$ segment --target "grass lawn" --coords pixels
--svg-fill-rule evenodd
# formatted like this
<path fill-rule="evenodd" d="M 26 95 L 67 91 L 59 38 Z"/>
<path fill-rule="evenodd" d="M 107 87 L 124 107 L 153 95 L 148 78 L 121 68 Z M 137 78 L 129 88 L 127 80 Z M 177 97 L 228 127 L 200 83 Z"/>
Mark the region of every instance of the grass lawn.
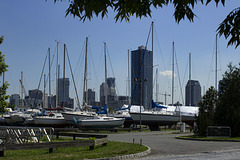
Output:
<path fill-rule="evenodd" d="M 146 146 L 141 146 L 137 144 L 118 142 L 109 141 L 106 146 L 98 145 L 100 146 L 95 146 L 94 150 L 89 150 L 89 147 L 73 147 L 59 148 L 55 148 L 53 149 L 53 153 L 48 154 L 48 149 L 26 150 L 5 151 L 4 153 L 4 157 L 1 157 L 0 159 L 7 160 L 29 160 L 27 159 L 40 160 L 69 160 L 90 159 L 107 157 L 120 156 L 124 155 L 137 153 L 145 151 L 148 149 Z"/>

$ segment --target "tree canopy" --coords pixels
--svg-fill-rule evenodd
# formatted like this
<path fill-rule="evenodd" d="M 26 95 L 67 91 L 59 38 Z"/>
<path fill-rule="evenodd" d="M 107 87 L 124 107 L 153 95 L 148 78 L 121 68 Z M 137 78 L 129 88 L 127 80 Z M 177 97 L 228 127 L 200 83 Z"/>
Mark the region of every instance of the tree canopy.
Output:
<path fill-rule="evenodd" d="M 5 111 L 6 106 L 7 108 L 8 103 L 5 101 L 10 97 L 6 95 L 6 91 L 8 87 L 9 84 L 7 82 L 3 82 L 2 80 L 0 88 L 0 113 Z M 7 71 L 8 65 L 5 64 L 4 56 L 0 50 L 0 76 L 3 76 L 3 73 Z M 0 39 L 0 43 L 1 45 L 4 39 L 4 36 L 1 36 Z"/>
<path fill-rule="evenodd" d="M 219 93 L 219 104 L 216 109 L 216 114 L 215 118 L 216 122 L 217 125 L 230 126 L 231 130 L 232 136 L 240 136 L 240 129 L 239 131 L 240 121 L 239 117 L 240 113 L 240 97 L 239 99 L 240 91 L 240 63 L 238 67 L 231 64 L 228 67 L 228 69 L 223 76 L 223 78 L 220 82 Z"/>
<path fill-rule="evenodd" d="M 70 4 L 66 12 L 66 16 L 70 14 L 84 22 L 87 19 L 91 20 L 95 15 L 96 17 L 100 16 L 103 18 L 108 15 L 109 9 L 113 9 L 116 13 L 115 18 L 116 21 L 124 21 L 122 20 L 130 21 L 130 17 L 136 16 L 136 18 L 147 17 L 151 17 L 152 12 L 150 7 L 153 7 L 157 9 L 165 7 L 170 4 L 174 5 L 175 10 L 173 14 L 177 23 L 186 18 L 191 22 L 193 22 L 196 16 L 193 10 L 196 4 L 207 5 L 211 2 L 215 3 L 217 8 L 220 2 L 225 7 L 225 0 L 205 0 L 207 1 L 201 0 L 69 0 Z M 219 36 L 223 35 L 226 39 L 230 38 L 227 45 L 235 45 L 236 49 L 240 43 L 239 33 L 240 35 L 240 6 L 229 13 L 223 22 L 222 22 L 217 29 Z M 54 2 L 59 1 L 63 1 L 61 0 L 54 0 Z"/>

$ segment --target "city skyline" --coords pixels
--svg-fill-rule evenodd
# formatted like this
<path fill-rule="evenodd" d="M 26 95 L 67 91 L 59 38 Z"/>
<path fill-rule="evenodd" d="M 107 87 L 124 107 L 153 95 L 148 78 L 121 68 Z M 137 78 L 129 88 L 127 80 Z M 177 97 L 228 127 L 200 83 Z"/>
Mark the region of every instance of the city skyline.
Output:
<path fill-rule="evenodd" d="M 181 101 L 178 80 L 180 74 L 181 83 L 185 85 L 187 82 L 187 75 L 186 68 L 188 61 L 188 54 L 192 52 L 192 79 L 199 81 L 204 91 L 207 90 L 211 85 L 214 86 L 214 66 L 213 58 L 215 46 L 215 32 L 218 26 L 231 10 L 235 8 L 238 4 L 237 2 L 227 2 L 225 7 L 219 5 L 217 9 L 214 3 L 205 6 L 197 5 L 194 10 L 198 16 L 192 24 L 187 19 L 176 25 L 173 15 L 173 6 L 170 5 L 162 9 L 153 10 L 152 18 L 147 18 L 137 19 L 131 16 L 130 23 L 124 21 L 115 23 L 113 11 L 110 12 L 107 18 L 94 17 L 92 21 L 81 22 L 76 18 L 69 16 L 65 17 L 65 11 L 70 3 L 64 2 L 57 2 L 55 5 L 53 1 L 41 1 L 33 2 L 29 0 L 20 1 L 14 0 L 0 2 L 0 8 L 1 12 L 0 17 L 2 23 L 0 27 L 1 35 L 5 35 L 5 40 L 0 46 L 0 50 L 6 55 L 5 60 L 9 67 L 8 72 L 6 72 L 6 80 L 11 84 L 6 94 L 20 93 L 20 89 L 19 80 L 23 70 L 26 90 L 37 89 L 45 57 L 49 48 L 51 49 L 52 55 L 56 54 L 56 40 L 60 41 L 60 61 L 62 70 L 63 44 L 66 43 L 72 67 L 75 73 L 78 90 L 78 94 L 82 97 L 83 73 L 83 66 L 77 64 L 78 58 L 83 62 L 81 55 L 83 51 L 85 38 L 89 36 L 90 50 L 92 57 L 92 62 L 99 71 L 94 75 L 94 71 L 89 72 L 89 88 L 96 90 L 96 98 L 99 99 L 99 85 L 104 82 L 103 47 L 103 42 L 107 42 L 108 51 L 114 74 L 109 71 L 108 75 L 116 78 L 117 95 L 127 95 L 127 74 L 128 50 L 134 50 L 141 46 L 146 44 L 151 22 L 154 21 L 154 66 L 159 66 L 159 93 L 171 93 L 171 76 L 167 77 L 171 71 L 172 42 L 175 41 L 176 54 L 178 62 L 179 72 L 175 68 L 175 98 L 174 102 Z M 218 78 L 220 80 L 222 75 L 226 70 L 229 62 L 233 62 L 234 66 L 238 64 L 240 59 L 239 48 L 235 49 L 234 46 L 227 47 L 227 41 L 222 37 L 218 40 L 219 56 Z M 55 92 L 54 87 L 55 81 L 55 69 L 53 68 L 51 81 L 53 93 Z M 75 97 L 72 82 L 70 82 L 70 97 Z M 171 97 L 167 97 L 167 104 L 171 103 Z M 164 96 L 159 96 L 160 101 L 164 102 Z M 146 48 L 151 50 L 151 41 Z M 71 77 L 69 69 L 67 77 Z M 111 65 L 108 63 L 110 71 Z M 154 74 L 156 68 L 154 67 Z M 43 85 L 41 84 L 41 91 Z"/>

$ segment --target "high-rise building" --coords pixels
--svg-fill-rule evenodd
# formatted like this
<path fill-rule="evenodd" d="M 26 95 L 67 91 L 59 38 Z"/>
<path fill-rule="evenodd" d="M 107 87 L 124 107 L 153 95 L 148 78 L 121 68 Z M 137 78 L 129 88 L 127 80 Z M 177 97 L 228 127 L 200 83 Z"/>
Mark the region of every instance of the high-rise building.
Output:
<path fill-rule="evenodd" d="M 100 105 L 102 106 L 106 104 L 105 99 L 105 94 L 107 94 L 107 100 L 108 108 L 112 108 L 112 106 L 116 104 L 117 98 L 115 86 L 115 78 L 111 77 L 110 77 L 108 78 L 107 79 L 107 83 L 106 88 L 107 86 L 107 93 L 105 93 L 105 82 L 103 82 L 100 86 Z"/>
<path fill-rule="evenodd" d="M 95 101 L 95 91 L 91 90 L 93 89 L 88 89 L 88 93 L 87 91 L 88 95 L 88 99 L 87 103 L 90 105 L 93 105 Z M 86 98 L 86 92 L 84 92 L 84 101 Z"/>
<path fill-rule="evenodd" d="M 30 99 L 35 100 L 42 100 L 43 96 L 43 92 L 41 90 L 35 89 L 33 90 L 29 90 L 29 95 Z"/>
<path fill-rule="evenodd" d="M 199 81 L 195 80 L 189 80 L 187 83 L 185 90 L 185 105 L 188 106 L 198 106 L 198 104 L 201 100 L 201 87 Z"/>
<path fill-rule="evenodd" d="M 64 102 L 64 106 L 68 106 L 67 105 L 69 101 L 69 87 L 70 85 L 69 78 L 62 78 L 58 79 L 59 90 L 58 91 L 58 105 L 59 105 L 63 104 L 61 103 Z"/>
<path fill-rule="evenodd" d="M 137 105 L 143 105 L 145 109 L 150 109 L 152 104 L 153 92 L 153 52 L 148 50 L 143 46 L 141 46 L 137 48 L 139 49 L 137 50 L 131 51 L 131 92 L 132 104 Z"/>
<path fill-rule="evenodd" d="M 10 106 L 19 106 L 20 96 L 19 94 L 12 94 L 10 97 Z"/>

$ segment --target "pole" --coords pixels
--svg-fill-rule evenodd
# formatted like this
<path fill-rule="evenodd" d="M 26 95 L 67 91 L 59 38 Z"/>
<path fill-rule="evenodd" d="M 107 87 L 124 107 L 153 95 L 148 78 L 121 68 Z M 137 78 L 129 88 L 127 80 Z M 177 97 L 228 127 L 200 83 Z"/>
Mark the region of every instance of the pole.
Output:
<path fill-rule="evenodd" d="M 191 93 L 191 53 L 189 53 L 189 106 L 191 106 L 191 96 L 192 98 Z"/>
<path fill-rule="evenodd" d="M 64 56 L 63 61 L 64 59 L 63 70 L 63 105 L 64 105 L 65 99 L 64 101 L 65 95 L 64 96 L 65 93 L 65 59 L 66 55 L 65 57 L 66 51 L 66 44 L 64 44 Z M 61 106 L 63 107 L 65 106 L 63 106 Z"/>
<path fill-rule="evenodd" d="M 216 60 L 215 64 L 216 62 L 215 68 L 216 72 L 215 70 L 215 86 L 216 92 L 218 90 L 217 87 L 217 33 L 216 36 L 216 58 L 215 56 Z"/>
<path fill-rule="evenodd" d="M 86 47 L 85 62 L 85 68 L 84 77 L 84 81 L 83 94 L 84 95 L 85 93 L 85 100 L 83 95 L 83 98 L 83 104 L 84 102 L 88 104 L 88 95 L 87 80 L 87 68 L 88 54 L 88 37 L 86 37 Z"/>
<path fill-rule="evenodd" d="M 129 63 L 129 59 L 130 53 L 128 48 L 128 100 L 129 106 L 131 104 L 130 101 L 130 68 L 129 65 L 130 67 Z"/>
<path fill-rule="evenodd" d="M 56 64 L 57 62 L 56 67 L 56 108 L 58 105 L 58 73 L 59 69 L 58 66 L 59 68 L 58 64 L 59 52 L 59 43 L 57 40 L 57 60 Z"/>
<path fill-rule="evenodd" d="M 173 43 L 173 51 L 172 64 L 172 106 L 174 102 L 173 103 L 174 99 L 174 40 Z"/>
<path fill-rule="evenodd" d="M 107 95 L 108 97 L 107 93 L 108 95 L 107 91 L 107 87 L 108 89 L 107 84 L 107 64 L 106 60 L 107 62 L 106 55 L 106 42 L 104 42 L 104 48 L 105 62 L 105 89 L 104 87 L 105 95 L 105 103 L 107 107 Z"/>
<path fill-rule="evenodd" d="M 49 49 L 49 95 L 51 95 L 51 62 L 50 51 L 50 47 Z M 50 102 L 51 104 L 51 101 Z"/>

